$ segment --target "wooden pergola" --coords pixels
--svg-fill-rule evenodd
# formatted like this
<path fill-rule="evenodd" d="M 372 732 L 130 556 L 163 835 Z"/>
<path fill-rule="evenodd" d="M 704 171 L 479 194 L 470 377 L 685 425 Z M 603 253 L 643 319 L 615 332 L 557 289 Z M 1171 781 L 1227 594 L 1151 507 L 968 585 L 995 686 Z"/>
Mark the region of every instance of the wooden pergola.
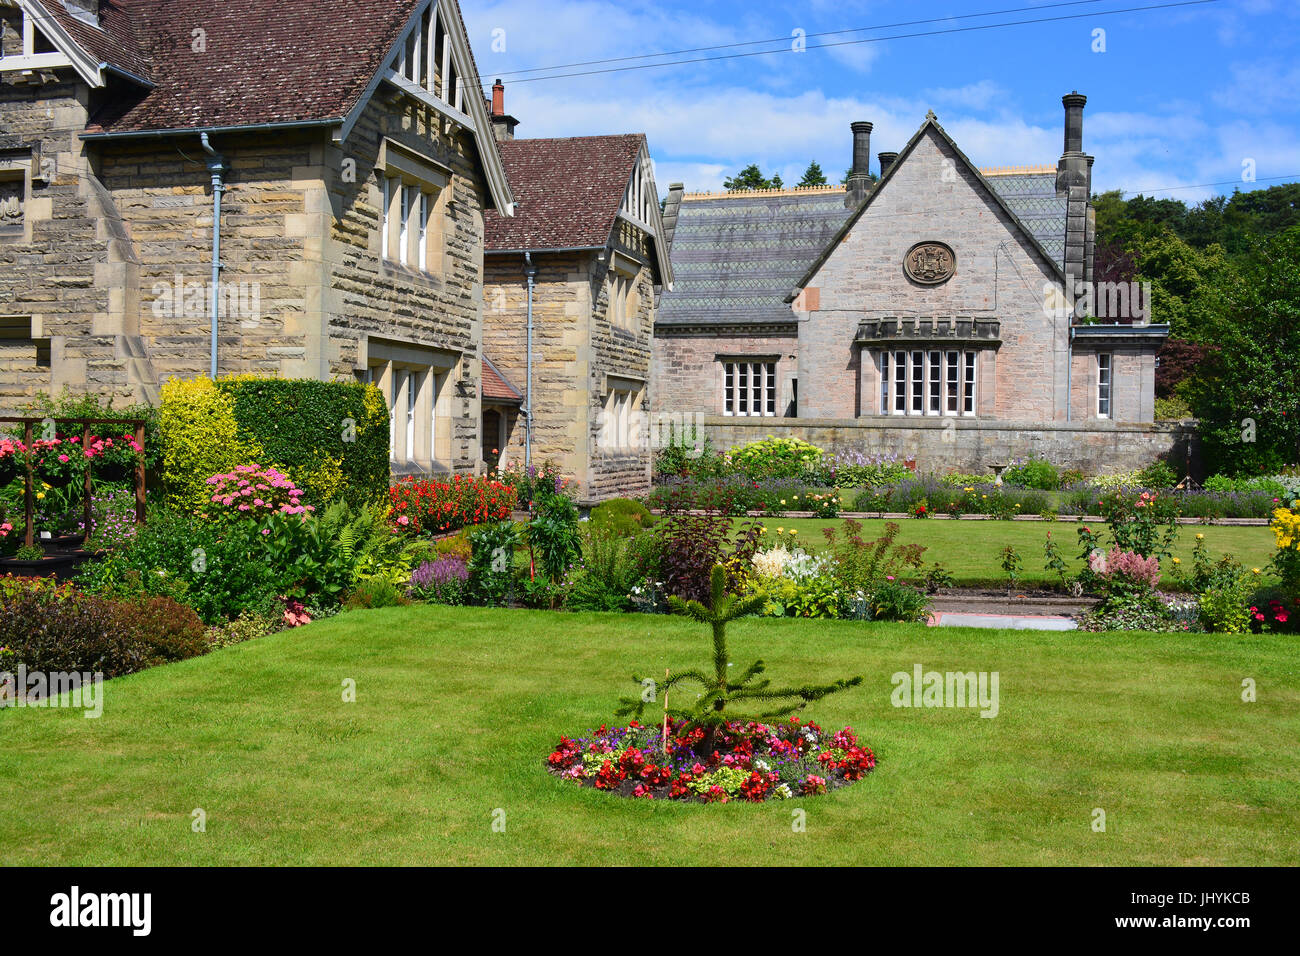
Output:
<path fill-rule="evenodd" d="M 26 546 L 31 547 L 35 542 L 35 502 L 32 451 L 35 426 L 52 422 L 56 429 L 62 424 L 81 427 L 83 453 L 93 439 L 92 427 L 108 425 L 132 429 L 137 447 L 135 475 L 135 499 L 136 525 L 145 524 L 146 516 L 145 422 L 141 419 L 109 419 L 30 417 L 0 417 L 0 423 L 19 424 L 24 425 L 25 469 L 24 481 L 25 493 Z M 92 507 L 92 465 L 87 459 L 84 483 L 84 524 L 86 537 L 91 534 L 93 514 Z"/>

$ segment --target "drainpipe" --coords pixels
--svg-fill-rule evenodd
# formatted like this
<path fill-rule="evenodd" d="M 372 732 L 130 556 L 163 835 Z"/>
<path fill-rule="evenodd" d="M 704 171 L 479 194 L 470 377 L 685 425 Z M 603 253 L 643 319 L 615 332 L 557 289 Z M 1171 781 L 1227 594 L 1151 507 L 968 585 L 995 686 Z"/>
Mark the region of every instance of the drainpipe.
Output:
<path fill-rule="evenodd" d="M 1073 357 L 1073 345 L 1075 338 L 1075 327 L 1073 323 L 1073 318 L 1071 313 L 1069 329 L 1067 355 L 1067 415 L 1066 420 L 1069 424 L 1072 420 L 1072 379 Z"/>
<path fill-rule="evenodd" d="M 533 428 L 532 399 L 533 395 L 532 382 L 533 348 L 533 300 L 535 279 L 537 270 L 531 259 L 531 253 L 525 252 L 524 256 L 527 285 L 527 343 L 525 407 L 525 469 L 531 467 L 531 444 Z"/>
<path fill-rule="evenodd" d="M 213 193 L 213 223 L 211 295 L 211 313 L 210 376 L 214 381 L 218 375 L 218 333 L 221 297 L 219 292 L 221 279 L 221 221 L 222 197 L 225 190 L 224 177 L 226 166 L 224 157 L 211 146 L 208 133 L 204 132 L 201 136 L 202 146 L 209 156 L 207 167 L 211 177 Z"/>

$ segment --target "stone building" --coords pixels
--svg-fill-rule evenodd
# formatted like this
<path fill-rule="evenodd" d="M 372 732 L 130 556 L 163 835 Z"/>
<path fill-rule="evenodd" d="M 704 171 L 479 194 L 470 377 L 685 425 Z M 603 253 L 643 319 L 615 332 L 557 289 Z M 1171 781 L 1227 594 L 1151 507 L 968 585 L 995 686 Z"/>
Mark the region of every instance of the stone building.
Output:
<path fill-rule="evenodd" d="M 512 218 L 489 212 L 486 221 L 484 351 L 510 391 L 522 400 L 485 404 L 484 459 L 498 449 L 503 464 L 552 462 L 575 481 L 580 499 L 590 501 L 647 493 L 650 485 L 651 458 L 646 439 L 651 387 L 650 368 L 656 296 L 673 282 L 666 233 L 645 135 L 633 134 L 554 139 L 514 139 L 518 119 L 505 114 L 503 86 L 494 86 L 493 115 L 499 147 L 517 202 Z M 531 316 L 532 363 L 528 361 Z"/>
<path fill-rule="evenodd" d="M 326 380 L 357 377 L 377 384 L 390 401 L 395 471 L 470 471 L 479 466 L 484 216 L 510 214 L 512 199 L 457 2 L 447 0 L 0 0 L 0 406 L 12 408 L 37 391 L 84 390 L 126 401 L 153 401 L 168 378 L 253 373 Z"/>
<path fill-rule="evenodd" d="M 901 151 L 880 153 L 880 178 L 869 179 L 871 123 L 853 123 L 853 167 L 846 187 L 683 196 L 672 248 L 676 287 L 664 297 L 656 324 L 654 386 L 657 413 L 694 416 L 719 448 L 767 436 L 794 434 L 823 445 L 917 458 L 922 470 L 979 470 L 1034 453 L 1093 472 L 1147 463 L 1183 438 L 1177 428 L 1153 425 L 1155 355 L 1168 327 L 1151 324 L 1136 289 L 1098 289 L 1093 283 L 1092 162 L 1082 146 L 1083 95 L 1065 96 L 1065 151 L 1056 166 L 976 169 L 931 113 Z"/>

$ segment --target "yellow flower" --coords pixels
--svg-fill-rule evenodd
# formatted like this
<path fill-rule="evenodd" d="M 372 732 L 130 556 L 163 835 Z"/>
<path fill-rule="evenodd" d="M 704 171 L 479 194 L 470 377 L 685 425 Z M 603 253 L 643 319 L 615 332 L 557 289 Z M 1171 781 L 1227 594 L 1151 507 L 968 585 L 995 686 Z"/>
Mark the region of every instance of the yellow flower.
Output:
<path fill-rule="evenodd" d="M 1257 567 L 1252 569 L 1252 574 L 1256 575 L 1260 575 L 1262 573 L 1260 568 Z"/>
<path fill-rule="evenodd" d="M 44 492 L 40 492 L 35 496 L 37 500 L 41 500 L 45 499 L 46 495 Z"/>
<path fill-rule="evenodd" d="M 1181 560 L 1176 557 L 1172 559 L 1172 560 L 1175 565 L 1177 565 L 1181 564 Z"/>
<path fill-rule="evenodd" d="M 782 499 L 780 502 L 781 505 L 785 505 L 787 503 L 785 499 Z"/>
<path fill-rule="evenodd" d="M 798 534 L 796 533 L 798 533 L 796 529 L 791 529 L 789 533 L 793 536 Z"/>
<path fill-rule="evenodd" d="M 1197 533 L 1196 535 L 1196 539 L 1199 540 L 1203 540 L 1204 538 L 1204 534 L 1202 533 Z"/>
<path fill-rule="evenodd" d="M 768 533 L 768 529 L 766 527 L 762 527 L 761 529 L 760 527 L 760 534 L 766 534 Z"/>
<path fill-rule="evenodd" d="M 778 527 L 777 531 L 778 535 L 784 533 L 784 528 L 782 527 Z"/>

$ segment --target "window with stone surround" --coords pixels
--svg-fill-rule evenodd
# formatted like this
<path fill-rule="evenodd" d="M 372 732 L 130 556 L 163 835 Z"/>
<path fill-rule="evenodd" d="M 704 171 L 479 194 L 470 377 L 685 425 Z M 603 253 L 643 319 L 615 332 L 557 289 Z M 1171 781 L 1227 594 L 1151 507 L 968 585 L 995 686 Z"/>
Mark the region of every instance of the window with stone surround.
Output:
<path fill-rule="evenodd" d="M 637 330 L 640 299 L 637 284 L 640 265 L 616 254 L 607 277 L 608 317 L 611 326 L 632 331 Z"/>
<path fill-rule="evenodd" d="M 878 351 L 876 361 L 880 387 L 878 407 L 881 415 L 942 416 L 962 416 L 973 417 L 976 413 L 976 352 L 949 350 L 914 350 Z"/>
<path fill-rule="evenodd" d="M 380 243 L 382 259 L 417 271 L 437 275 L 442 274 L 445 225 L 450 189 L 450 173 L 433 160 L 386 139 L 381 149 L 380 166 L 382 219 Z"/>
<path fill-rule="evenodd" d="M 356 374 L 360 380 L 378 387 L 389 408 L 390 459 L 394 464 L 449 463 L 451 456 L 451 413 L 450 390 L 447 386 L 454 364 L 452 359 L 422 360 L 418 350 L 409 347 L 372 345 L 370 362 Z"/>
<path fill-rule="evenodd" d="M 1098 353 L 1097 358 L 1097 381 L 1098 385 L 1097 398 L 1097 416 L 1104 419 L 1112 416 L 1113 355 L 1106 353 Z"/>
<path fill-rule="evenodd" d="M 599 445 L 606 453 L 633 453 L 639 447 L 640 417 L 639 413 L 642 391 L 641 386 L 631 382 L 611 383 L 608 390 L 599 427 Z"/>
<path fill-rule="evenodd" d="M 723 363 L 723 414 L 728 416 L 745 417 L 774 417 L 776 413 L 777 396 L 776 361 L 749 361 L 731 360 Z"/>

